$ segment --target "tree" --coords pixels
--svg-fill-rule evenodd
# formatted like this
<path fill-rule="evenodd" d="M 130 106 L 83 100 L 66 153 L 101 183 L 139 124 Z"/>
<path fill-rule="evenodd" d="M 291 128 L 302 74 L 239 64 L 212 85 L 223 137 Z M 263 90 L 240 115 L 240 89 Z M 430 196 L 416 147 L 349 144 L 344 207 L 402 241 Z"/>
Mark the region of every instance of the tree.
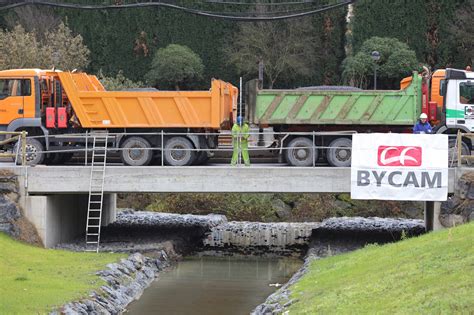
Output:
<path fill-rule="evenodd" d="M 311 66 L 313 54 L 316 50 L 314 46 L 318 41 L 313 41 L 314 28 L 309 18 L 296 21 L 264 22 L 248 23 L 241 24 L 239 31 L 234 37 L 231 44 L 227 49 L 230 63 L 236 66 L 240 74 L 256 75 L 259 61 L 264 62 L 264 74 L 268 81 L 269 88 L 272 88 L 276 81 L 282 76 L 309 76 L 311 73 Z"/>
<path fill-rule="evenodd" d="M 63 70 L 84 69 L 89 63 L 88 57 L 90 53 L 89 49 L 83 44 L 83 39 L 81 35 L 74 36 L 71 30 L 62 22 L 54 31 L 46 32 L 45 39 L 43 42 L 43 48 L 47 57 L 46 62 L 50 67 L 55 66 L 55 67 Z"/>
<path fill-rule="evenodd" d="M 469 0 L 466 4 L 459 7 L 456 12 L 456 19 L 453 19 L 449 29 L 450 34 L 454 39 L 454 47 L 457 52 L 457 57 L 455 66 L 463 68 L 468 65 L 473 65 L 474 61 L 474 42 L 472 39 L 472 34 L 474 34 L 474 26 L 472 22 L 474 18 L 474 0 Z"/>
<path fill-rule="evenodd" d="M 124 76 L 123 71 L 119 71 L 115 77 L 106 77 L 100 70 L 97 76 L 100 82 L 102 83 L 106 90 L 111 91 L 117 91 L 135 88 L 141 88 L 145 85 L 140 81 L 136 82 L 133 81 Z"/>
<path fill-rule="evenodd" d="M 204 66 L 200 57 L 189 48 L 185 46 L 175 44 L 171 44 L 164 48 L 160 48 L 156 53 L 153 59 L 150 71 L 145 75 L 150 84 L 157 86 L 161 83 L 169 86 L 173 86 L 178 90 L 184 85 L 190 83 L 194 80 L 200 80 L 203 74 Z"/>
<path fill-rule="evenodd" d="M 343 77 L 346 83 L 355 86 L 362 87 L 366 87 L 372 76 L 374 66 L 374 62 L 371 57 L 371 51 L 378 51 L 381 57 L 377 64 L 377 76 L 385 80 L 385 85 L 394 88 L 399 79 L 404 76 L 410 75 L 412 71 L 419 69 L 419 63 L 417 60 L 415 52 L 409 48 L 407 44 L 401 42 L 394 38 L 373 37 L 363 43 L 359 50 L 354 56 L 350 56 L 345 59 L 343 63 Z"/>
<path fill-rule="evenodd" d="M 449 25 L 458 18 L 456 11 L 457 6 L 461 12 L 465 9 L 467 3 L 473 0 L 416 0 L 412 1 L 400 0 L 382 1 L 360 0 L 354 3 L 354 17 L 351 21 L 353 47 L 356 52 L 365 41 L 375 36 L 396 38 L 402 42 L 407 43 L 416 53 L 419 60 L 433 68 L 443 68 L 459 59 L 453 47 L 456 45 L 449 33 Z M 466 27 L 473 23 L 469 20 L 462 27 Z M 466 39 L 473 37 L 471 33 Z"/>
<path fill-rule="evenodd" d="M 0 30 L 0 69 L 27 68 L 50 68 L 55 67 L 63 70 L 84 69 L 89 63 L 88 57 L 90 53 L 89 49 L 83 44 L 81 35 L 74 36 L 71 31 L 65 24 L 61 23 L 56 29 L 40 36 L 35 31 L 27 32 L 22 26 L 18 25 L 11 31 L 6 31 Z"/>
<path fill-rule="evenodd" d="M 17 25 L 11 32 L 0 30 L 0 69 L 27 68 L 39 67 L 43 65 L 43 58 L 45 57 L 39 43 L 36 39 L 35 34 L 26 32 L 23 27 Z"/>
<path fill-rule="evenodd" d="M 52 8 L 30 5 L 18 7 L 8 13 L 5 17 L 5 22 L 9 29 L 13 29 L 15 26 L 20 25 L 28 32 L 34 32 L 40 40 L 44 39 L 45 34 L 58 27 L 61 23 L 61 19 L 55 15 Z"/>

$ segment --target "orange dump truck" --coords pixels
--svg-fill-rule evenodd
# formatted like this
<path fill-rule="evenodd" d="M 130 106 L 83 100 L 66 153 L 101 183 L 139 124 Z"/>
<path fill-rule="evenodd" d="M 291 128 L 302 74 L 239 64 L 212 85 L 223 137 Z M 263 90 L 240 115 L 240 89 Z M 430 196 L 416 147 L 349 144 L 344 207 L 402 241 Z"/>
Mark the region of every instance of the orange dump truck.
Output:
<path fill-rule="evenodd" d="M 26 130 L 29 136 L 45 136 L 28 139 L 27 147 L 29 164 L 39 164 L 45 162 L 57 163 L 71 155 L 47 152 L 84 147 L 86 143 L 86 137 L 71 136 L 88 132 L 107 130 L 111 134 L 109 146 L 117 148 L 124 163 L 128 165 L 148 165 L 154 158 L 161 157 L 161 151 L 151 149 L 164 147 L 163 161 L 169 165 L 186 165 L 202 163 L 208 158 L 209 154 L 217 145 L 217 136 L 211 134 L 230 127 L 233 112 L 236 111 L 238 90 L 231 84 L 218 80 L 213 80 L 209 91 L 162 91 L 146 89 L 130 91 L 106 91 L 95 76 L 88 74 L 30 69 L 0 71 L 0 131 L 17 131 Z M 161 131 L 186 134 L 164 136 L 162 141 Z"/>

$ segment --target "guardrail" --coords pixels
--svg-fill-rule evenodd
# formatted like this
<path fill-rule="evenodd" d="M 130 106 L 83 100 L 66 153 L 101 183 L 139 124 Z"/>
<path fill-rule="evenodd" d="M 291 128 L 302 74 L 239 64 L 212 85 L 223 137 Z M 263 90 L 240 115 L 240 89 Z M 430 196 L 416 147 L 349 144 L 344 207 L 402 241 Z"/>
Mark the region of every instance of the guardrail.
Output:
<path fill-rule="evenodd" d="M 0 131 L 0 138 L 5 139 L 0 141 L 0 147 L 11 143 L 16 142 L 15 148 L 12 153 L 0 152 L 0 158 L 14 158 L 15 164 L 17 164 L 17 160 L 19 155 L 19 151 L 21 151 L 21 165 L 26 167 L 26 141 L 27 133 L 26 131 L 16 132 L 12 132 Z"/>
<path fill-rule="evenodd" d="M 163 166 L 166 164 L 164 160 L 164 153 L 177 151 L 212 152 L 233 152 L 232 141 L 232 135 L 230 132 L 200 133 L 176 132 L 162 132 L 137 133 L 131 132 L 111 132 L 107 133 L 109 138 L 113 145 L 107 148 L 107 152 L 119 152 L 125 150 L 148 151 L 158 151 L 161 155 L 159 163 L 155 160 L 154 164 Z M 316 166 L 319 154 L 328 149 L 349 151 L 349 155 L 352 148 L 347 146 L 329 146 L 330 141 L 322 141 L 323 144 L 315 144 L 320 140 L 329 137 L 332 139 L 339 137 L 349 137 L 357 132 L 353 131 L 339 132 L 275 132 L 271 131 L 259 132 L 252 131 L 247 133 L 251 138 L 249 145 L 248 151 L 272 151 L 281 154 L 285 151 L 290 150 L 305 150 L 306 154 L 310 153 L 312 157 L 312 162 L 310 166 Z M 82 153 L 84 157 L 84 165 L 90 165 L 89 155 L 95 149 L 91 147 L 94 137 L 103 137 L 104 133 L 85 132 L 87 133 L 52 135 L 47 136 L 50 142 L 70 142 L 80 140 L 84 143 L 82 146 L 71 146 L 71 148 L 56 150 L 45 150 L 35 152 L 41 154 L 67 154 Z M 212 148 L 165 148 L 165 139 L 175 136 L 189 137 L 192 136 L 215 136 L 226 137 L 230 144 L 220 147 Z M 133 137 L 131 136 L 144 137 L 154 137 L 161 143 L 159 146 L 146 148 L 124 148 L 118 147 L 118 142 L 124 137 Z M 462 140 L 459 135 L 449 135 L 450 139 L 456 139 L 456 145 L 454 149 L 450 151 L 449 158 L 449 166 L 452 167 L 455 165 L 460 166 L 463 159 L 474 159 L 467 155 L 463 155 L 459 148 Z M 295 147 L 285 146 L 285 140 L 289 137 L 305 137 L 312 140 L 312 145 L 306 145 Z M 22 165 L 26 165 L 26 156 L 33 153 L 26 152 L 25 145 L 27 140 L 22 140 Z M 242 152 L 239 150 L 237 165 L 242 165 Z M 26 139 L 45 139 L 45 135 L 39 136 L 26 137 Z M 11 154 L 5 153 L 3 156 L 15 157 L 19 155 L 12 153 Z M 267 138 L 265 147 L 257 145 Z M 0 145 L 14 141 L 10 139 L 0 142 Z M 19 137 L 22 133 L 19 132 L 15 133 L 8 133 L 16 135 L 15 139 Z M 241 141 L 242 133 L 235 141 Z M 461 136 L 472 135 L 474 138 L 474 134 L 464 134 Z"/>

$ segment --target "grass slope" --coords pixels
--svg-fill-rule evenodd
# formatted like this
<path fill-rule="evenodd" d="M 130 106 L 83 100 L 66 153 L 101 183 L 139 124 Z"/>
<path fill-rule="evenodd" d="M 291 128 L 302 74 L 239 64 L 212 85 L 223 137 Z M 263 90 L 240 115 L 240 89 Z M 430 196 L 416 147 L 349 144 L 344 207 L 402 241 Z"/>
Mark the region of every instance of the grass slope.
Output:
<path fill-rule="evenodd" d="M 77 253 L 58 250 L 51 250 L 35 247 L 13 240 L 0 232 L 0 314 L 36 314 L 48 313 L 53 307 L 61 305 L 66 302 L 86 296 L 92 289 L 100 287 L 103 283 L 94 273 L 104 268 L 106 264 L 116 261 L 125 255 L 101 253 Z"/>
<path fill-rule="evenodd" d="M 310 271 L 297 283 L 291 287 L 292 298 L 299 300 L 289 308 L 291 314 L 474 314 L 474 222 L 451 229 L 428 234 L 396 243 L 382 246 L 371 245 L 355 252 L 314 261 L 310 267 Z"/>

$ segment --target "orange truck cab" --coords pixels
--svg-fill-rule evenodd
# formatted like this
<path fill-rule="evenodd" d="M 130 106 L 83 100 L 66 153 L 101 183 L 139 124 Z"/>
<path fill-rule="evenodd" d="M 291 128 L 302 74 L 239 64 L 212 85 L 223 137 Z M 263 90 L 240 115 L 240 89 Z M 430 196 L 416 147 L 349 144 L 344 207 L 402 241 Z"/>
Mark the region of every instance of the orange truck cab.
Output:
<path fill-rule="evenodd" d="M 209 91 L 140 91 L 107 91 L 95 76 L 84 73 L 76 73 L 34 69 L 0 70 L 0 131 L 27 131 L 29 136 L 38 136 L 27 140 L 28 160 L 29 164 L 58 163 L 72 155 L 47 152 L 86 147 L 86 137 L 76 136 L 95 131 L 108 131 L 112 134 L 110 146 L 117 148 L 123 162 L 128 165 L 146 165 L 156 158 L 161 158 L 163 146 L 163 159 L 167 165 L 182 165 L 197 164 L 206 161 L 217 144 L 217 131 L 231 127 L 232 115 L 236 112 L 238 89 L 230 84 L 219 80 L 213 80 Z M 177 134 L 172 136 L 161 137 L 161 131 Z"/>

